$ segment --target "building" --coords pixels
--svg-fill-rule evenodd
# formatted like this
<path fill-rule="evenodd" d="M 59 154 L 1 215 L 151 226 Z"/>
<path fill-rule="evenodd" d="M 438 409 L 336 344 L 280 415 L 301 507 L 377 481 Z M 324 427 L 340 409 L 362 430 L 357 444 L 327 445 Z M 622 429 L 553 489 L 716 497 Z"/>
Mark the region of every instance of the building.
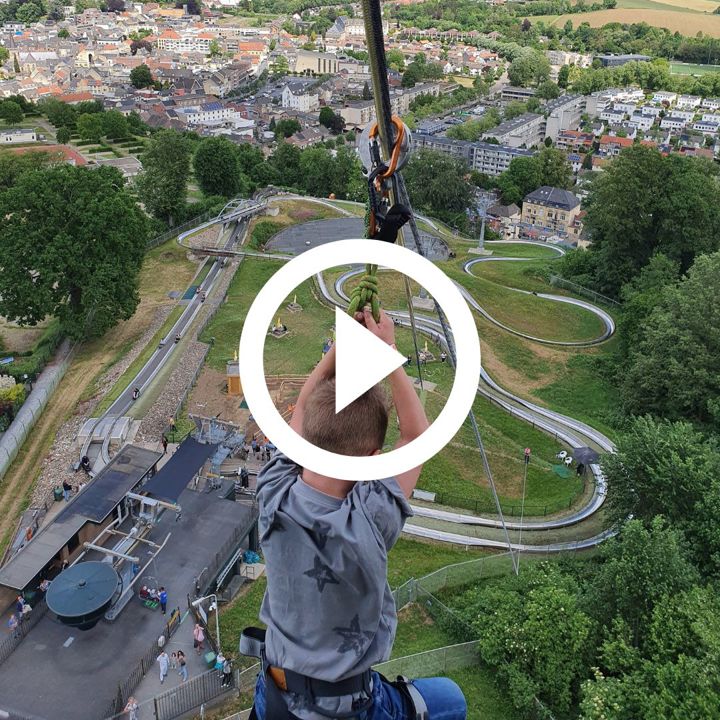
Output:
<path fill-rule="evenodd" d="M 555 144 L 558 149 L 566 151 L 575 152 L 580 150 L 589 151 L 592 147 L 595 141 L 595 136 L 591 133 L 587 133 L 571 130 L 565 130 L 559 133 Z"/>
<path fill-rule="evenodd" d="M 495 138 L 501 144 L 516 148 L 524 147 L 529 148 L 541 143 L 545 136 L 545 119 L 543 115 L 531 113 L 524 113 L 523 115 L 503 123 L 487 132 L 483 138 Z"/>
<path fill-rule="evenodd" d="M 613 157 L 617 156 L 625 149 L 633 145 L 633 140 L 629 138 L 618 137 L 616 136 L 605 135 L 600 138 L 599 145 L 599 152 L 602 157 Z"/>
<path fill-rule="evenodd" d="M 673 130 L 675 131 L 682 130 L 689 124 L 689 120 L 683 116 L 671 115 L 662 119 L 660 123 L 660 128 L 666 130 Z"/>
<path fill-rule="evenodd" d="M 536 91 L 532 88 L 523 88 L 506 85 L 501 88 L 501 101 L 510 101 L 514 100 L 525 101 L 534 96 Z"/>
<path fill-rule="evenodd" d="M 489 176 L 495 177 L 507 170 L 512 160 L 517 157 L 533 157 L 534 151 L 489 143 L 478 142 L 473 144 L 471 159 L 471 167 L 475 170 Z"/>
<path fill-rule="evenodd" d="M 705 121 L 698 121 L 693 124 L 692 127 L 693 130 L 698 131 L 705 135 L 715 135 L 720 128 L 720 124 L 716 121 L 711 122 Z"/>
<path fill-rule="evenodd" d="M 522 221 L 536 227 L 564 234 L 574 234 L 573 229 L 580 213 L 580 201 L 574 194 L 569 191 L 548 186 L 544 186 L 527 195 L 523 201 L 522 214 Z"/>
<path fill-rule="evenodd" d="M 583 95 L 564 95 L 548 102 L 545 109 L 546 113 L 545 138 L 550 137 L 555 143 L 561 131 L 577 129 L 580 125 L 582 115 L 585 103 Z"/>
<path fill-rule="evenodd" d="M 35 142 L 37 141 L 37 135 L 35 130 L 31 128 L 8 128 L 0 131 L 0 145 L 17 144 Z"/>
<path fill-rule="evenodd" d="M 302 74 L 337 74 L 338 70 L 338 57 L 334 54 L 317 52 L 305 50 L 298 50 L 295 63 L 295 72 Z"/>
<path fill-rule="evenodd" d="M 663 104 L 670 105 L 674 104 L 677 100 L 678 95 L 674 92 L 666 91 L 656 91 L 653 96 L 652 101 L 659 104 Z"/>
<path fill-rule="evenodd" d="M 453 139 L 427 133 L 416 133 L 412 134 L 414 146 L 419 149 L 429 149 L 439 151 L 465 161 L 472 169 L 489 176 L 498 176 L 508 168 L 512 160 L 517 157 L 531 157 L 535 154 L 529 150 L 483 142 L 473 142 Z"/>
<path fill-rule="evenodd" d="M 320 105 L 319 100 L 319 93 L 315 90 L 309 90 L 306 83 L 294 81 L 286 84 L 282 91 L 282 97 L 281 101 L 282 107 L 294 109 L 303 112 L 311 112 L 318 109 Z"/>
<path fill-rule="evenodd" d="M 599 60 L 603 67 L 614 67 L 623 65 L 629 62 L 647 62 L 651 60 L 651 57 L 645 55 L 635 54 L 626 54 L 620 55 L 608 54 L 596 55 L 595 59 Z"/>
<path fill-rule="evenodd" d="M 646 132 L 652 128 L 655 123 L 655 117 L 653 116 L 641 113 L 634 113 L 628 122 L 635 130 L 639 130 L 643 132 Z"/>
<path fill-rule="evenodd" d="M 702 100 L 699 96 L 682 95 L 677 98 L 676 105 L 678 109 L 694 109 L 700 107 Z"/>

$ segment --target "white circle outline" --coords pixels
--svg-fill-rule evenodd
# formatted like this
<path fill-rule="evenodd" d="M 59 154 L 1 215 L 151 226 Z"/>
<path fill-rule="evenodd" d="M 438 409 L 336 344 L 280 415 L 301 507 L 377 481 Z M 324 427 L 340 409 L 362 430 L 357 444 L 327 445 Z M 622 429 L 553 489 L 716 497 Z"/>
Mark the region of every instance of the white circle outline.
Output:
<path fill-rule="evenodd" d="M 367 481 L 396 476 L 427 461 L 447 445 L 466 419 L 475 399 L 481 370 L 479 338 L 471 311 L 455 284 L 432 262 L 401 246 L 368 239 L 333 241 L 304 252 L 280 268 L 262 287 L 249 309 L 243 325 L 239 346 L 239 371 L 245 399 L 257 424 L 278 449 L 300 466 L 330 477 L 353 481 Z M 307 441 L 293 430 L 276 409 L 267 387 L 264 370 L 264 344 L 275 314 L 293 289 L 313 275 L 329 268 L 350 264 L 368 263 L 388 267 L 407 275 L 427 289 L 443 309 L 452 328 L 458 350 L 457 363 L 453 387 L 442 411 L 427 431 L 413 441 L 390 452 L 372 456 L 347 456 L 323 450 Z"/>

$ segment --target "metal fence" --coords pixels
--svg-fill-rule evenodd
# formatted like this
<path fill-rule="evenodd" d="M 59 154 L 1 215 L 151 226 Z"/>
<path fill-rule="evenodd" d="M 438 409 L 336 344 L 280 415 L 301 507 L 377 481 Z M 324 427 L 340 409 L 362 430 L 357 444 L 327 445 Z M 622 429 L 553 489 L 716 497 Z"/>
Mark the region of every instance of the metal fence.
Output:
<path fill-rule="evenodd" d="M 160 648 L 157 638 L 141 658 L 123 682 L 119 684 L 114 698 L 104 713 L 102 718 L 109 718 L 123 715 L 123 710 L 129 698 L 150 668 L 154 666 Z M 168 621 L 162 631 L 162 635 L 165 639 L 164 645 L 172 636 L 179 626 L 181 621 L 180 609 L 176 608 L 171 613 Z"/>
<path fill-rule="evenodd" d="M 8 636 L 0 643 L 0 664 L 7 660 L 10 656 L 36 624 L 43 618 L 47 611 L 47 606 L 44 599 L 34 606 L 32 611 L 29 616 L 20 623 L 15 633 Z"/>
<path fill-rule="evenodd" d="M 384 663 L 377 665 L 374 669 L 390 678 L 399 675 L 415 678 L 432 676 L 445 674 L 453 670 L 469 666 L 478 663 L 478 641 L 471 641 L 428 651 L 390 660 Z"/>
<path fill-rule="evenodd" d="M 146 250 L 154 248 L 175 237 L 181 233 L 216 216 L 218 214 L 211 211 L 206 212 L 180 225 L 176 226 L 149 240 L 146 246 Z"/>
<path fill-rule="evenodd" d="M 622 304 L 616 300 L 603 295 L 593 290 L 556 275 L 550 275 L 550 284 L 557 287 L 561 287 L 589 298 L 598 304 L 605 304 L 617 309 Z"/>
<path fill-rule="evenodd" d="M 578 498 L 583 494 L 582 490 L 573 495 L 568 501 L 539 505 L 523 504 L 519 501 L 515 503 L 501 503 L 501 508 L 504 515 L 511 516 L 544 516 L 572 508 Z M 497 515 L 497 507 L 491 499 L 476 499 L 465 496 L 441 492 L 435 494 L 435 503 L 455 508 L 469 509 L 477 514 L 488 514 Z"/>

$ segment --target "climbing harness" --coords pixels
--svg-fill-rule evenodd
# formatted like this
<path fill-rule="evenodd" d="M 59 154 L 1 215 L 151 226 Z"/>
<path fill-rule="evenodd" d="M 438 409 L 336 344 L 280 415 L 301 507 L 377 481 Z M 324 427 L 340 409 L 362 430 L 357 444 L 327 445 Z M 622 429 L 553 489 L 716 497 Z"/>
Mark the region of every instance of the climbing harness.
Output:
<path fill-rule="evenodd" d="M 266 720 L 296 720 L 281 693 L 288 692 L 301 696 L 304 700 L 307 708 L 332 720 L 348 720 L 356 718 L 372 708 L 373 702 L 371 671 L 367 670 L 349 678 L 334 683 L 315 679 L 305 675 L 270 665 L 265 654 L 265 629 L 249 627 L 242 631 L 239 643 L 239 652 L 243 655 L 260 659 L 262 664 L 262 672 L 265 682 Z M 381 675 L 382 680 L 397 688 L 405 699 L 408 707 L 414 710 L 414 720 L 429 720 L 428 710 L 425 701 L 420 693 L 407 678 L 400 676 L 392 683 Z M 333 712 L 318 706 L 317 702 L 318 698 L 339 697 L 361 693 L 365 695 L 367 699 L 357 701 L 351 711 Z M 254 705 L 249 720 L 258 720 Z"/>

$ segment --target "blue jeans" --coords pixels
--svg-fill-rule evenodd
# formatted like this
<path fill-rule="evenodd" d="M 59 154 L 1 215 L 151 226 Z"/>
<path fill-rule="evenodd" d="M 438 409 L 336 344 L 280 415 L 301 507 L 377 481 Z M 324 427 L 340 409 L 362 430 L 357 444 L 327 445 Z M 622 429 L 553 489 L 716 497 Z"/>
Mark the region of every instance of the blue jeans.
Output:
<path fill-rule="evenodd" d="M 417 679 L 412 682 L 424 699 L 428 708 L 430 720 L 465 720 L 467 709 L 466 701 L 461 690 L 452 680 L 442 677 Z M 358 715 L 356 720 L 415 720 L 415 714 L 408 708 L 402 695 L 396 688 L 383 682 L 377 673 L 373 671 L 373 708 Z M 274 720 L 265 716 L 265 678 L 261 672 L 256 683 L 255 698 L 255 708 L 259 720 Z"/>

